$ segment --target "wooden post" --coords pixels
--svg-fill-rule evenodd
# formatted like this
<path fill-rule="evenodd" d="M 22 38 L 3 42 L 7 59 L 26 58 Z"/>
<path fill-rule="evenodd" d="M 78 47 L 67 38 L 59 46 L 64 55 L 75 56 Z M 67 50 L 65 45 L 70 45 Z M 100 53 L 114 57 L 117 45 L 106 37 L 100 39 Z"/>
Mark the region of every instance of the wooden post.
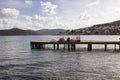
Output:
<path fill-rule="evenodd" d="M 41 44 L 41 49 L 44 49 L 44 44 Z"/>
<path fill-rule="evenodd" d="M 70 49 L 73 50 L 73 44 L 71 44 Z"/>
<path fill-rule="evenodd" d="M 115 46 L 114 50 L 116 51 L 116 43 Z"/>
<path fill-rule="evenodd" d="M 92 44 L 90 44 L 90 51 L 92 51 Z"/>
<path fill-rule="evenodd" d="M 35 44 L 32 44 L 33 49 L 35 49 Z"/>
<path fill-rule="evenodd" d="M 92 51 L 92 44 L 88 44 L 88 51 Z"/>
<path fill-rule="evenodd" d="M 66 45 L 65 43 L 63 49 L 65 50 L 66 49 Z"/>
<path fill-rule="evenodd" d="M 59 44 L 57 44 L 57 50 L 59 50 Z"/>
<path fill-rule="evenodd" d="M 89 52 L 90 47 L 89 49 L 89 43 L 87 48 Z"/>
<path fill-rule="evenodd" d="M 35 49 L 37 49 L 37 45 L 35 43 L 34 46 L 35 44 Z"/>
<path fill-rule="evenodd" d="M 38 49 L 38 44 L 36 44 L 36 49 Z"/>
<path fill-rule="evenodd" d="M 34 49 L 34 45 L 31 41 L 30 47 L 31 45 L 31 49 Z"/>
<path fill-rule="evenodd" d="M 55 46 L 55 44 L 53 44 L 54 51 L 56 49 Z"/>
<path fill-rule="evenodd" d="M 42 48 L 41 47 L 40 43 L 39 45 L 38 43 L 38 49 Z"/>
<path fill-rule="evenodd" d="M 120 49 L 120 43 L 119 45 L 119 51 Z"/>
<path fill-rule="evenodd" d="M 35 44 L 37 45 L 37 49 L 39 49 L 39 44 Z"/>
<path fill-rule="evenodd" d="M 37 49 L 39 49 L 39 44 L 37 44 Z"/>
<path fill-rule="evenodd" d="M 75 44 L 71 44 L 71 50 L 74 50 L 74 52 L 76 48 Z"/>
<path fill-rule="evenodd" d="M 44 50 L 45 48 L 45 44 L 42 44 L 43 48 Z"/>
<path fill-rule="evenodd" d="M 107 51 L 107 44 L 105 44 L 105 51 Z"/>
<path fill-rule="evenodd" d="M 70 44 L 68 44 L 68 51 L 70 51 Z"/>
<path fill-rule="evenodd" d="M 75 52 L 76 49 L 76 45 L 74 43 L 73 48 Z"/>

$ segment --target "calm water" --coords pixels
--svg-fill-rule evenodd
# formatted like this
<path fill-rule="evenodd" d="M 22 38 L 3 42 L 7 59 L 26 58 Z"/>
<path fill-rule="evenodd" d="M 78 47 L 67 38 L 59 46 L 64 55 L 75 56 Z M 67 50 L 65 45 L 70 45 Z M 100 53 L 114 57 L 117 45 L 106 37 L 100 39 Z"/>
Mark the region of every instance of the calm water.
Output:
<path fill-rule="evenodd" d="M 90 52 L 89 53 L 86 49 L 86 45 L 81 45 L 79 50 L 78 48 L 78 50 L 74 52 L 72 51 L 70 52 L 62 50 L 62 49 L 58 51 L 53 51 L 52 49 L 40 50 L 31 50 L 30 47 L 30 41 L 35 40 L 50 40 L 54 38 L 55 39 L 59 38 L 61 36 L 0 36 L 0 80 L 120 80 L 120 52 L 118 51 L 115 52 L 113 48 L 115 47 L 113 45 L 109 45 L 108 47 L 109 49 L 106 53 L 104 50 L 104 46 L 100 45 L 94 45 L 94 50 Z M 81 39 L 84 40 L 99 40 L 97 39 L 104 40 L 119 40 L 120 36 L 112 36 L 108 35 L 110 36 L 81 36 Z M 75 36 L 71 36 L 72 38 L 77 37 Z"/>

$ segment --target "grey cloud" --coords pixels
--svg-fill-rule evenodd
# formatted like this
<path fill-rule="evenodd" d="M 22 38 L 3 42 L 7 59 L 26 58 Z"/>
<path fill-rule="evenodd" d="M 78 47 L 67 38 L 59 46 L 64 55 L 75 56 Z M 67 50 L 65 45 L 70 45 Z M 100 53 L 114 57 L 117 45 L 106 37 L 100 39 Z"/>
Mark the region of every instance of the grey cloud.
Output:
<path fill-rule="evenodd" d="M 0 10 L 0 17 L 3 18 L 17 18 L 19 15 L 19 10 L 18 10 L 14 8 L 4 8 Z"/>

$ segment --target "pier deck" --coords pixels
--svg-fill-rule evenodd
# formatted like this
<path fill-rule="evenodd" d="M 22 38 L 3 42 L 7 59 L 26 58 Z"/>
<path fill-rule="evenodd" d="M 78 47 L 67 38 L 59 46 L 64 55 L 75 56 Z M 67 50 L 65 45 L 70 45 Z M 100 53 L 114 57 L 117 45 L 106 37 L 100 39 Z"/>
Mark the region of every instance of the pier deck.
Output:
<path fill-rule="evenodd" d="M 87 49 L 88 51 L 92 51 L 92 45 L 95 44 L 99 44 L 97 45 L 101 44 L 105 46 L 104 49 L 106 52 L 107 50 L 107 45 L 110 44 L 115 45 L 114 49 L 116 50 L 116 45 L 119 45 L 119 51 L 120 49 L 120 41 L 106 41 L 92 40 L 83 40 L 79 42 L 51 42 L 47 40 L 40 40 L 36 41 L 31 41 L 30 43 L 31 45 L 31 49 L 41 49 L 45 48 L 45 45 L 49 44 L 53 45 L 53 50 L 57 50 L 55 49 L 59 50 L 59 45 L 65 45 L 63 46 L 67 45 L 68 46 L 67 49 L 70 50 L 75 50 L 76 48 L 76 44 L 86 44 L 87 45 Z M 64 48 L 65 48 L 65 47 L 64 46 Z"/>

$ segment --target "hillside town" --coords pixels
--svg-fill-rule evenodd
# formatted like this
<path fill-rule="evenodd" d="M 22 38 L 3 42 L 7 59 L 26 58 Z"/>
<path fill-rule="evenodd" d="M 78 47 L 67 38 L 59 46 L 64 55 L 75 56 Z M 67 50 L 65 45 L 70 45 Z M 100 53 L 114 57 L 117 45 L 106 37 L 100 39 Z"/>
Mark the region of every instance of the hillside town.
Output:
<path fill-rule="evenodd" d="M 85 35 L 119 35 L 120 33 L 120 21 L 117 21 L 109 23 L 95 25 L 91 27 L 84 28 L 72 30 L 67 30 L 64 32 L 60 32 L 60 34 L 64 35 L 62 34 L 67 35 L 80 35 L 78 34 Z"/>

